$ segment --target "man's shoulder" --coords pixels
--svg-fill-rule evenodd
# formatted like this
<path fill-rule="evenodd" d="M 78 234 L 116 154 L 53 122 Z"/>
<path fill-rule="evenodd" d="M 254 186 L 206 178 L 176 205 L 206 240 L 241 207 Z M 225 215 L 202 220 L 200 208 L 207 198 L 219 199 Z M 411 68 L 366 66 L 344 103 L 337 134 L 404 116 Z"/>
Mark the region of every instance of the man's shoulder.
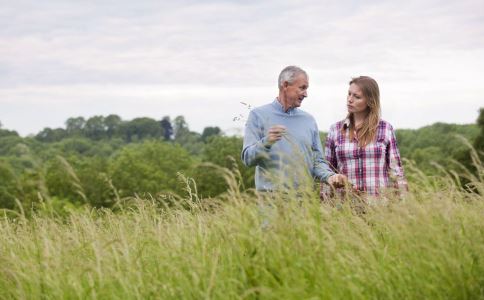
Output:
<path fill-rule="evenodd" d="M 253 108 L 252 111 L 257 111 L 255 112 L 262 111 L 268 111 L 272 109 L 272 105 L 273 105 L 272 103 L 269 103 L 259 106 Z"/>
<path fill-rule="evenodd" d="M 310 113 L 299 108 L 297 108 L 296 113 L 297 114 L 305 118 L 315 121 L 315 119 L 311 113 L 310 115 Z"/>
<path fill-rule="evenodd" d="M 273 105 L 272 103 L 268 103 L 266 104 L 252 108 L 250 112 L 252 114 L 254 114 L 258 116 L 263 116 L 272 113 L 274 110 Z"/>

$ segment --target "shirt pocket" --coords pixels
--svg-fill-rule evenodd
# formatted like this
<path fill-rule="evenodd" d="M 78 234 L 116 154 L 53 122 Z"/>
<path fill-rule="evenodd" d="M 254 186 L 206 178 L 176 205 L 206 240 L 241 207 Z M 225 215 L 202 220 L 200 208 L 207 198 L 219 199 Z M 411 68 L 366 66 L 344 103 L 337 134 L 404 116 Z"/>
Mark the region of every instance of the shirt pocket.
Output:
<path fill-rule="evenodd" d="M 365 158 L 371 158 L 379 160 L 385 157 L 386 153 L 387 143 L 383 140 L 378 140 L 378 141 L 368 144 L 365 148 Z"/>
<path fill-rule="evenodd" d="M 341 143 L 336 143 L 335 148 L 336 156 L 338 161 L 343 162 L 345 161 L 357 159 L 359 153 L 358 148 L 356 143 L 348 142 L 345 142 Z"/>

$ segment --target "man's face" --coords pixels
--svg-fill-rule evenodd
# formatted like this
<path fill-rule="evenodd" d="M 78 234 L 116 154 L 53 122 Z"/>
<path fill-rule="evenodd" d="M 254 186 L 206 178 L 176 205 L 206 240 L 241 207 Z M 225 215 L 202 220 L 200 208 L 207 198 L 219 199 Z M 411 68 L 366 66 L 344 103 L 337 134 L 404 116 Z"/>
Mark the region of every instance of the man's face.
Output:
<path fill-rule="evenodd" d="M 297 75 L 292 83 L 285 82 L 283 88 L 285 93 L 286 103 L 286 107 L 291 108 L 300 107 L 303 100 L 307 96 L 308 82 L 308 78 L 302 73 Z"/>

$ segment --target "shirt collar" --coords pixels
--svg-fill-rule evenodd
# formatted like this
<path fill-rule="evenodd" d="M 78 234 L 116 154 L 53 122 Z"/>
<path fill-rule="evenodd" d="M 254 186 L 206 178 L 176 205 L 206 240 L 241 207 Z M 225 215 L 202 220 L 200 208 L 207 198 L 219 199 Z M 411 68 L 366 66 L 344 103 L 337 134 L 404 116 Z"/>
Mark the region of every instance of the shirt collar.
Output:
<path fill-rule="evenodd" d="M 343 123 L 343 127 L 346 129 L 347 128 L 349 128 L 350 124 L 350 119 L 348 118 L 346 118 Z"/>
<path fill-rule="evenodd" d="M 292 108 L 289 108 L 287 112 L 284 109 L 283 105 L 279 102 L 277 96 L 273 102 L 273 106 L 279 111 L 283 113 L 291 115 L 295 113 L 297 108 L 296 107 Z"/>

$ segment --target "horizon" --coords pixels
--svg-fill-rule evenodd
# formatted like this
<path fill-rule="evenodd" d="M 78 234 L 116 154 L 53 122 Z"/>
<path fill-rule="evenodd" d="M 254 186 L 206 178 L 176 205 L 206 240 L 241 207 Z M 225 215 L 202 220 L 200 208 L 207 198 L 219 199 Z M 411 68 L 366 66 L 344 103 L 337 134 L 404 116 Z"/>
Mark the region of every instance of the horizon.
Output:
<path fill-rule="evenodd" d="M 205 128 L 210 127 L 218 127 L 222 130 L 222 134 L 226 136 L 236 136 L 243 137 L 243 128 L 234 128 L 224 129 L 219 126 L 215 125 L 210 125 L 206 126 L 200 131 L 190 129 L 190 123 L 185 119 L 190 131 L 195 132 L 201 134 Z M 437 124 L 455 125 L 462 126 L 466 126 L 471 125 L 478 126 L 477 121 L 478 116 L 476 116 L 476 121 L 472 123 L 455 123 L 443 122 L 439 121 L 429 124 L 425 125 L 415 128 L 396 128 L 396 130 L 418 130 L 427 127 L 433 126 Z M 13 129 L 5 127 L 0 119 L 0 129 L 4 130 L 8 130 L 17 132 L 22 138 L 30 137 L 34 137 L 38 134 L 43 130 L 47 128 L 54 129 L 60 128 L 62 129 L 66 129 L 65 122 L 62 126 L 56 127 L 45 127 L 41 129 L 37 132 L 31 133 L 24 135 Z M 123 122 L 128 122 L 138 118 L 150 118 L 146 116 L 138 116 L 131 119 L 127 119 L 121 118 Z M 87 121 L 91 117 L 95 117 L 93 116 L 88 117 L 78 116 L 72 116 L 72 118 L 83 117 Z M 168 116 L 170 119 L 172 122 L 176 116 Z M 318 128 L 320 132 L 324 132 L 327 133 L 327 130 L 323 130 L 320 128 Z M 157 119 L 151 118 L 156 121 L 160 121 L 164 116 Z M 111 114 L 106 115 L 95 115 L 106 117 Z"/>

